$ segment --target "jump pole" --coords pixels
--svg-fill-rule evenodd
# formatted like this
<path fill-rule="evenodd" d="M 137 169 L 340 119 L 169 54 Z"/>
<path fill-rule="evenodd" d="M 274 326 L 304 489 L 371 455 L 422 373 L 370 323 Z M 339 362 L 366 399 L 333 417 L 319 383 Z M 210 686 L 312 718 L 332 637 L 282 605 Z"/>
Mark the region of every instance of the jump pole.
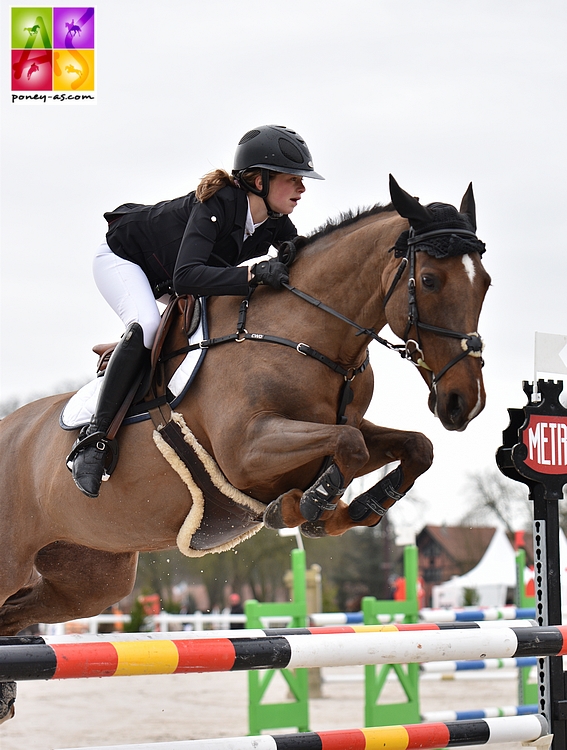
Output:
<path fill-rule="evenodd" d="M 489 607 L 478 609 L 472 608 L 444 609 L 435 609 L 427 608 L 418 610 L 419 622 L 430 622 L 435 623 L 444 622 L 491 621 L 502 620 L 535 619 L 535 609 L 532 596 L 532 605 L 495 607 Z M 320 626 L 344 624 L 354 624 L 364 622 L 364 612 L 351 612 L 317 613 L 309 615 L 310 624 L 314 626 Z M 393 622 L 405 622 L 405 614 L 384 614 L 377 611 L 376 616 L 377 621 L 382 624 Z M 371 597 L 367 597 L 371 601 L 376 601 Z"/>
<path fill-rule="evenodd" d="M 484 747 L 504 742 L 534 743 L 547 735 L 548 729 L 546 718 L 537 715 L 510 717 L 470 721 L 441 722 L 418 725 L 398 726 L 313 732 L 301 734 L 264 735 L 203 740 L 178 741 L 155 744 L 119 745 L 87 748 L 91 750 L 227 750 L 346 750 L 428 750 L 446 748 L 469 747 L 474 744 Z M 537 745 L 541 749 L 550 745 L 542 743 Z M 88 750 L 79 748 L 71 748 L 68 750 Z"/>
<path fill-rule="evenodd" d="M 524 656 L 567 656 L 567 626 L 467 628 L 399 630 L 394 626 L 379 626 L 378 631 L 347 633 L 276 635 L 259 638 L 216 638 L 128 642 L 99 642 L 83 644 L 59 644 L 3 645 L 0 649 L 0 681 L 105 677 L 145 674 L 170 674 L 281 669 L 292 670 L 322 667 L 376 664 L 403 664 L 466 659 L 510 658 Z"/>
<path fill-rule="evenodd" d="M 538 380 L 536 385 L 524 381 L 523 388 L 529 402 L 523 409 L 509 408 L 510 424 L 503 433 L 503 443 L 496 453 L 496 462 L 501 472 L 509 478 L 527 485 L 534 512 L 534 554 L 536 619 L 540 625 L 547 626 L 562 623 L 562 613 L 559 550 L 559 500 L 563 498 L 563 488 L 567 481 L 567 411 L 558 400 L 564 386 L 562 381 Z M 561 658 L 540 659 L 538 670 L 538 702 L 540 712 L 548 718 L 554 738 L 553 750 L 564 750 L 567 746 L 567 686 Z"/>
<path fill-rule="evenodd" d="M 362 625 L 345 625 L 321 627 L 249 629 L 245 630 L 205 631 L 192 631 L 119 633 L 99 634 L 33 635 L 0 636 L 0 649 L 6 646 L 35 646 L 40 645 L 57 646 L 62 644 L 81 645 L 164 641 L 175 642 L 189 640 L 205 641 L 210 640 L 256 639 L 282 636 L 312 635 L 317 636 L 342 634 L 399 632 L 433 630 L 491 629 L 504 627 L 511 628 L 534 627 L 535 622 L 528 620 L 493 623 L 484 621 L 461 623 L 417 623 L 413 624 L 393 623 L 370 626 Z"/>

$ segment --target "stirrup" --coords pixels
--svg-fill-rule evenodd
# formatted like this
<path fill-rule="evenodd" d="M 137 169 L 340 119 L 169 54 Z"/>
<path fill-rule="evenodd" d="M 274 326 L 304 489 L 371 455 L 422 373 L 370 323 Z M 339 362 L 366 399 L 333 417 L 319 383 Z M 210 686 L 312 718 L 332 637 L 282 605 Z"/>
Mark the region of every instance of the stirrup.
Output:
<path fill-rule="evenodd" d="M 321 475 L 312 486 L 305 491 L 299 503 L 299 508 L 303 518 L 307 521 L 317 521 L 325 511 L 332 511 L 336 509 L 336 504 L 338 500 L 344 493 L 344 479 L 337 465 L 333 463 Z"/>
<path fill-rule="evenodd" d="M 106 462 L 102 477 L 102 481 L 108 481 L 117 464 L 119 452 L 118 447 L 118 443 L 116 439 L 109 440 L 104 432 L 100 431 L 95 432 L 89 435 L 80 436 L 86 428 L 83 428 L 66 459 L 66 465 L 70 472 L 73 470 L 73 463 L 78 454 L 85 448 L 94 445 L 97 449 L 106 453 L 110 456 L 110 461 Z"/>

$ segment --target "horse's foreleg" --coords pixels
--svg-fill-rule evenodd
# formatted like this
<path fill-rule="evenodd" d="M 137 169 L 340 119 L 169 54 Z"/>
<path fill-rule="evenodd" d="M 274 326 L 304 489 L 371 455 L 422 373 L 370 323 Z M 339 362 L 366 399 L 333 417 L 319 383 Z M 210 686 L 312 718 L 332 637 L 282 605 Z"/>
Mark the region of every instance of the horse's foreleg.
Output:
<path fill-rule="evenodd" d="M 245 451 L 240 450 L 238 465 L 240 469 L 232 483 L 259 499 L 275 490 L 282 493 L 277 499 L 269 503 L 264 522 L 271 528 L 294 527 L 309 519 L 314 520 L 333 511 L 344 488 L 352 479 L 358 470 L 366 464 L 369 458 L 364 439 L 359 430 L 349 426 L 325 425 L 309 422 L 294 421 L 273 415 L 258 418 L 249 428 L 246 437 L 241 443 L 247 447 Z M 331 463 L 325 472 L 313 482 L 314 475 L 325 457 L 330 457 Z M 290 485 L 296 488 L 305 486 L 309 489 L 288 489 Z M 234 461 L 226 464 L 234 467 Z"/>
<path fill-rule="evenodd" d="M 398 485 L 395 489 L 404 494 L 409 490 L 419 476 L 429 469 L 433 460 L 433 447 L 431 442 L 424 434 L 417 432 L 400 430 L 377 426 L 367 420 L 363 420 L 360 429 L 364 437 L 370 457 L 367 463 L 356 476 L 362 476 L 382 467 L 391 462 L 399 461 L 400 475 Z"/>
<path fill-rule="evenodd" d="M 302 525 L 302 531 L 305 535 L 315 537 L 330 535 L 338 535 L 355 526 L 373 526 L 378 524 L 389 508 L 406 494 L 418 477 L 430 468 L 433 458 L 433 448 L 431 442 L 421 433 L 391 429 L 377 426 L 365 420 L 361 424 L 360 430 L 365 440 L 369 454 L 368 462 L 357 472 L 356 476 L 362 476 L 393 462 L 400 461 L 399 465 L 370 489 L 358 496 L 347 507 L 343 502 L 339 503 L 336 512 L 323 520 Z"/>
<path fill-rule="evenodd" d="M 339 499 L 343 494 L 345 487 L 344 477 L 336 463 L 332 462 L 306 491 L 295 490 L 282 494 L 274 501 L 269 504 L 264 514 L 264 524 L 269 528 L 283 528 L 302 524 L 306 521 L 311 522 L 317 522 L 325 513 L 335 511 Z"/>

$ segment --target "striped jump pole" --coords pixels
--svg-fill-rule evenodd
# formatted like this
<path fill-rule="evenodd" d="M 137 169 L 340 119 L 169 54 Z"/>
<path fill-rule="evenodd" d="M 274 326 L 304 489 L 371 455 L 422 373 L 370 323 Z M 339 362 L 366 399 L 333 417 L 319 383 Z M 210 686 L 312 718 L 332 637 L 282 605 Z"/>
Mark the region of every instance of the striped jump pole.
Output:
<path fill-rule="evenodd" d="M 529 704 L 531 705 L 515 706 L 494 707 L 475 710 L 467 710 L 453 711 L 449 710 L 429 712 L 423 712 L 422 717 L 424 722 L 449 722 L 463 720 L 485 719 L 499 717 L 507 717 L 531 715 L 539 713 L 537 704 Z"/>
<path fill-rule="evenodd" d="M 419 621 L 432 623 L 482 621 L 534 619 L 536 615 L 534 607 L 523 607 L 508 606 L 504 607 L 494 607 L 475 609 L 419 609 Z M 323 626 L 349 624 L 355 624 L 364 622 L 364 612 L 347 612 L 317 613 L 309 615 L 310 624 L 314 626 Z M 404 620 L 405 614 L 394 615 L 381 613 L 376 615 L 376 619 L 383 624 Z"/>
<path fill-rule="evenodd" d="M 299 635 L 353 634 L 375 632 L 395 632 L 435 630 L 491 629 L 505 626 L 515 628 L 534 627 L 535 622 L 527 620 L 500 622 L 432 623 L 393 623 L 382 625 L 344 625 L 321 627 L 283 628 L 258 628 L 241 630 L 236 637 L 235 630 L 181 631 L 158 631 L 127 633 L 119 632 L 105 634 L 79 633 L 60 635 L 0 636 L 0 648 L 4 646 L 26 645 L 98 643 L 138 641 L 172 640 L 197 640 L 227 638 L 257 638 L 278 636 Z"/>
<path fill-rule="evenodd" d="M 518 657 L 516 658 L 490 659 L 463 661 L 439 661 L 423 663 L 419 665 L 420 671 L 424 674 L 435 676 L 438 675 L 442 677 L 451 676 L 457 673 L 463 673 L 479 671 L 530 669 L 537 666 L 537 657 Z M 340 675 L 331 677 L 327 676 L 324 681 L 329 682 L 358 681 L 363 681 L 363 676 L 358 674 L 348 675 Z M 538 711 L 533 711 L 530 713 L 535 713 Z"/>
<path fill-rule="evenodd" d="M 91 748 L 87 750 L 158 750 L 203 750 L 425 750 L 466 747 L 476 744 L 484 747 L 505 742 L 534 742 L 546 736 L 548 732 L 547 721 L 543 716 L 537 714 L 529 716 L 522 716 L 470 721 L 442 722 L 417 725 L 407 725 L 373 728 L 339 730 L 276 735 L 264 735 L 216 739 L 167 742 L 157 744 L 117 745 Z M 67 750 L 86 750 L 79 748 L 71 748 Z"/>
<path fill-rule="evenodd" d="M 286 669 L 375 664 L 402 664 L 461 659 L 509 658 L 523 656 L 561 656 L 567 654 L 567 626 L 478 628 L 401 630 L 396 626 L 376 626 L 392 630 L 370 632 L 313 634 L 267 636 L 259 638 L 218 638 L 121 642 L 98 642 L 82 644 L 56 644 L 2 645 L 0 649 L 0 681 L 97 677 L 126 675 L 213 672 L 270 669 Z"/>
<path fill-rule="evenodd" d="M 434 673 L 449 674 L 464 671 L 529 668 L 537 666 L 537 657 L 518 657 L 516 658 L 490 659 L 463 661 L 447 661 L 431 662 L 425 663 L 420 666 L 422 672 L 427 673 Z"/>
<path fill-rule="evenodd" d="M 469 621 L 535 619 L 535 608 L 523 608 L 512 606 L 505 607 L 490 607 L 478 609 L 422 609 L 419 613 L 420 619 L 424 622 L 434 622 L 436 623 L 457 621 L 464 622 Z"/>

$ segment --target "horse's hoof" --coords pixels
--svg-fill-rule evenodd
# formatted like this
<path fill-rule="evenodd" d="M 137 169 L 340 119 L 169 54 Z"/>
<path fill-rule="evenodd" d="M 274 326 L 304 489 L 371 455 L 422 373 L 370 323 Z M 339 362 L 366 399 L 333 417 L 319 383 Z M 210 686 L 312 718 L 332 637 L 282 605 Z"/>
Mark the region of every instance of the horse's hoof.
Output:
<path fill-rule="evenodd" d="M 318 521 L 313 522 L 308 522 L 301 524 L 300 531 L 302 535 L 308 538 L 321 538 L 327 536 L 325 529 L 325 523 Z"/>
<path fill-rule="evenodd" d="M 0 724 L 14 717 L 15 713 L 15 703 L 17 690 L 17 686 L 16 682 L 5 682 L 0 684 Z"/>
<path fill-rule="evenodd" d="M 265 527 L 272 529 L 278 529 L 287 528 L 287 525 L 284 520 L 282 514 L 282 509 L 281 496 L 275 500 L 268 504 L 263 516 L 263 520 Z"/>

